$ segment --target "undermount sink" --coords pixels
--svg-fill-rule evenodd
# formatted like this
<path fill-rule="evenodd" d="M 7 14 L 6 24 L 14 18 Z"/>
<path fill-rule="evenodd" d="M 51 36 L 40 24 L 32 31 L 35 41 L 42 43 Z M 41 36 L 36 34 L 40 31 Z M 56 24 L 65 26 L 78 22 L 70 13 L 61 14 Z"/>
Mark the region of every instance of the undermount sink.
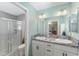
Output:
<path fill-rule="evenodd" d="M 40 40 L 45 40 L 47 38 L 43 36 L 38 36 L 34 38 Z"/>
<path fill-rule="evenodd" d="M 63 43 L 68 44 L 72 43 L 72 41 L 67 39 L 55 39 L 55 42 L 59 43 Z"/>

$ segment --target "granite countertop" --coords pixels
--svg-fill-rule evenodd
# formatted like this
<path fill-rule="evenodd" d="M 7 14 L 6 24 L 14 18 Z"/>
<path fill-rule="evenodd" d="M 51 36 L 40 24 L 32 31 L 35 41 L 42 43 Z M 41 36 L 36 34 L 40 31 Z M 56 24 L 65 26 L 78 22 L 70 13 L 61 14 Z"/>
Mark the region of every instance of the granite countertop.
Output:
<path fill-rule="evenodd" d="M 72 43 L 67 43 L 69 44 L 65 43 L 59 43 L 54 40 L 58 38 L 50 38 L 53 40 L 46 40 L 46 38 L 43 39 L 45 40 L 41 39 L 43 40 L 39 39 L 36 39 L 34 36 L 33 40 L 44 42 L 48 42 L 49 43 L 62 45 L 68 46 L 76 48 L 79 48 L 78 43 L 78 41 L 76 40 L 71 39 Z M 49 39 L 49 38 L 48 37 L 48 39 Z"/>

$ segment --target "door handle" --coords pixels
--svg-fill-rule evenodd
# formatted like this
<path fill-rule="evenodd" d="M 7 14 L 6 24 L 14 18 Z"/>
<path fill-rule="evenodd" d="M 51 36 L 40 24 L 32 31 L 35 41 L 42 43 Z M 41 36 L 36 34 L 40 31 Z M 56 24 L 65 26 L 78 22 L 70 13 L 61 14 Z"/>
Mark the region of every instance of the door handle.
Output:
<path fill-rule="evenodd" d="M 64 53 L 61 54 L 64 56 Z"/>
<path fill-rule="evenodd" d="M 67 53 L 64 53 L 64 56 L 67 56 Z"/>
<path fill-rule="evenodd" d="M 46 46 L 50 46 L 52 45 L 48 45 Z"/>
<path fill-rule="evenodd" d="M 64 55 L 67 56 L 67 53 Z"/>

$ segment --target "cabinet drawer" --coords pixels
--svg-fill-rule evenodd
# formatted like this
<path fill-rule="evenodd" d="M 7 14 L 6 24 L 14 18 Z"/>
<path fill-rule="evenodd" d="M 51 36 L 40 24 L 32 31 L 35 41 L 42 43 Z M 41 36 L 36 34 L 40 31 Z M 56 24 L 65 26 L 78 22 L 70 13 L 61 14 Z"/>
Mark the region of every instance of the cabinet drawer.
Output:
<path fill-rule="evenodd" d="M 43 42 L 33 40 L 32 43 L 32 55 L 35 56 L 44 56 L 45 52 L 44 54 L 45 49 L 43 44 L 40 44 Z"/>
<path fill-rule="evenodd" d="M 75 53 L 67 52 L 67 56 L 77 56 L 77 53 Z"/>
<path fill-rule="evenodd" d="M 66 51 L 62 51 L 62 50 L 55 49 L 54 52 L 54 56 L 77 56 L 77 54 L 75 53 L 70 52 Z"/>
<path fill-rule="evenodd" d="M 54 51 L 54 56 L 64 56 L 64 51 L 56 49 Z"/>
<path fill-rule="evenodd" d="M 32 40 L 32 44 L 44 45 L 44 42 L 39 41 L 35 40 Z"/>
<path fill-rule="evenodd" d="M 54 48 L 54 44 L 50 43 L 45 42 L 47 43 L 45 43 L 45 48 L 48 48 L 53 49 Z"/>
<path fill-rule="evenodd" d="M 32 48 L 32 55 L 35 56 L 44 56 L 44 50 L 45 50 L 43 46 L 34 45 Z"/>
<path fill-rule="evenodd" d="M 45 55 L 48 56 L 53 56 L 53 55 L 54 51 L 53 53 L 54 49 L 54 44 L 46 42 L 45 43 Z"/>
<path fill-rule="evenodd" d="M 79 55 L 79 47 L 78 49 L 78 57 Z"/>
<path fill-rule="evenodd" d="M 71 47 L 66 46 L 62 45 L 55 44 L 54 46 L 56 50 L 57 49 L 67 51 L 75 53 L 77 53 L 77 48 Z"/>

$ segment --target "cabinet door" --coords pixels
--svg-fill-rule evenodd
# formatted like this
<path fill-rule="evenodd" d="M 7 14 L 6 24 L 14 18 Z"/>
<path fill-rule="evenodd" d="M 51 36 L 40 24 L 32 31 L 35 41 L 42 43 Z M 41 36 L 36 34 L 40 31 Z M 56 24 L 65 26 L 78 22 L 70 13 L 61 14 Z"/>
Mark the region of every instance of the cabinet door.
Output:
<path fill-rule="evenodd" d="M 79 48 L 77 48 L 77 54 L 79 57 Z"/>
<path fill-rule="evenodd" d="M 63 50 L 64 51 L 68 51 L 73 53 L 77 53 L 77 48 L 72 47 L 68 46 L 61 45 L 55 44 L 54 47 L 55 45 L 55 49 Z"/>
<path fill-rule="evenodd" d="M 70 52 L 61 50 L 55 49 L 54 52 L 54 56 L 77 56 L 77 53 Z"/>
<path fill-rule="evenodd" d="M 77 56 L 77 54 L 76 53 L 68 52 L 67 51 L 67 56 Z"/>
<path fill-rule="evenodd" d="M 51 49 L 45 49 L 45 56 L 53 56 L 53 51 L 55 50 Z"/>
<path fill-rule="evenodd" d="M 33 41 L 33 43 L 32 43 L 32 54 L 33 56 L 44 56 L 45 55 L 45 52 L 44 52 L 45 49 L 44 49 L 44 45 L 40 45 L 41 43 L 39 40 L 40 44 L 39 43 L 37 43 L 37 41 Z M 35 43 L 36 42 L 36 43 Z"/>
<path fill-rule="evenodd" d="M 54 56 L 64 56 L 64 51 L 59 50 L 55 49 L 54 52 Z"/>

